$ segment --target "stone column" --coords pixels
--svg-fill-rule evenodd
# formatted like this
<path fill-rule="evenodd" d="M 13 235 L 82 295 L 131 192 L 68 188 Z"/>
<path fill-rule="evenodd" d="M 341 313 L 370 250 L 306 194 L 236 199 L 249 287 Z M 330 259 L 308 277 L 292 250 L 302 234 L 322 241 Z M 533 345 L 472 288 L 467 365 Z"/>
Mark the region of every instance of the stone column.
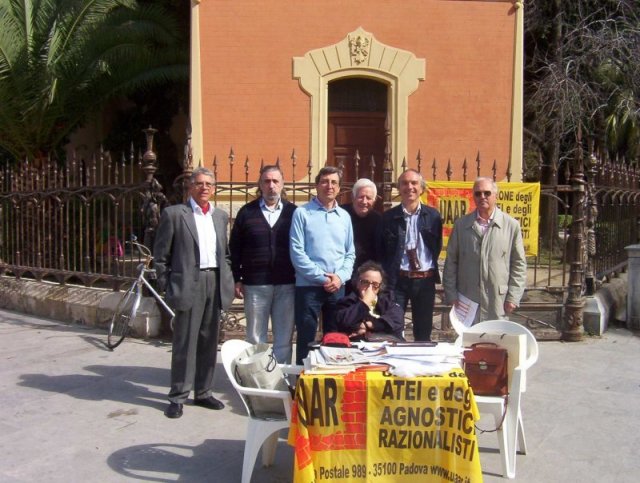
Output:
<path fill-rule="evenodd" d="M 628 254 L 628 272 L 627 277 L 628 281 L 627 300 L 627 317 L 626 321 L 628 329 L 640 329 L 640 244 L 625 246 Z"/>
<path fill-rule="evenodd" d="M 150 126 L 143 130 L 146 136 L 147 148 L 142 159 L 142 169 L 145 175 L 145 179 L 147 183 L 147 187 L 143 193 L 143 203 L 141 209 L 143 220 L 144 233 L 142 243 L 152 250 L 155 237 L 155 232 L 159 223 L 161 210 L 169 203 L 163 192 L 163 188 L 154 176 L 157 169 L 157 156 L 153 148 L 154 135 L 158 131 Z"/>

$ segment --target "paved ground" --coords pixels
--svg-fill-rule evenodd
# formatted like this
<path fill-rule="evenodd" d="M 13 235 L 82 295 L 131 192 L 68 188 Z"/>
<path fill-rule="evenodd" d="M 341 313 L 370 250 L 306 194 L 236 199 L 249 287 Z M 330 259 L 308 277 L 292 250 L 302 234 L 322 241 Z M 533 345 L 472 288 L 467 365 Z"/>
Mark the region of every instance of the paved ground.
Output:
<path fill-rule="evenodd" d="M 221 413 L 186 405 L 183 418 L 170 421 L 163 416 L 169 373 L 170 347 L 167 343 L 127 340 L 113 353 L 104 348 L 105 334 L 96 330 L 0 311 L 0 402 L 4 412 L 0 425 L 0 482 L 105 482 L 136 481 L 235 482 L 240 480 L 245 422 L 242 404 L 226 380 L 222 367 L 217 368 L 217 394 L 228 406 Z M 640 435 L 640 337 L 622 328 L 612 328 L 601 338 L 590 338 L 581 343 L 541 342 L 539 361 L 530 372 L 529 389 L 522 402 L 530 454 L 517 457 L 517 482 L 638 482 Z M 255 469 L 253 482 L 291 482 L 292 450 L 281 440 L 275 467 Z M 480 442 L 484 482 L 505 481 L 496 474 L 500 469 L 494 435 L 481 435 Z"/>

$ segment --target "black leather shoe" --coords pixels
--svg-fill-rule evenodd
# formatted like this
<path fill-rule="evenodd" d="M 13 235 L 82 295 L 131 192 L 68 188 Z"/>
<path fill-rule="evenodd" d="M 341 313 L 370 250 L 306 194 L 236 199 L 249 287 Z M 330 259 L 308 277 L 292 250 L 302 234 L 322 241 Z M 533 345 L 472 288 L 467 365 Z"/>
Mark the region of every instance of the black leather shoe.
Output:
<path fill-rule="evenodd" d="M 183 414 L 183 404 L 171 402 L 167 408 L 164 413 L 167 418 L 175 419 L 180 418 Z"/>
<path fill-rule="evenodd" d="M 225 407 L 223 403 L 212 396 L 201 399 L 194 399 L 194 405 L 201 406 L 209 409 L 216 410 L 220 410 Z"/>

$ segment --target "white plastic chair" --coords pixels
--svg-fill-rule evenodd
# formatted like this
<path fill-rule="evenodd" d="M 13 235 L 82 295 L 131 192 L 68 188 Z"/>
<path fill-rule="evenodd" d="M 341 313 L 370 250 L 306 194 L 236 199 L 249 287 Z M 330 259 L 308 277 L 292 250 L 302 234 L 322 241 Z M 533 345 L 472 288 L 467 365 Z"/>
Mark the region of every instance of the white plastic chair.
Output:
<path fill-rule="evenodd" d="M 479 323 L 465 330 L 461 336 L 463 346 L 465 333 L 526 334 L 526 342 L 525 359 L 518 362 L 512 372 L 508 374 L 509 380 L 509 393 L 506 414 L 501 428 L 497 432 L 502 460 L 502 475 L 511 478 L 515 478 L 516 454 L 517 449 L 522 454 L 526 454 L 526 443 L 520 402 L 522 393 L 526 391 L 526 371 L 538 360 L 538 344 L 533 334 L 525 327 L 517 323 L 507 320 L 492 320 Z M 474 396 L 480 413 L 492 414 L 497 426 L 502 419 L 506 399 L 502 397 L 484 396 Z"/>
<path fill-rule="evenodd" d="M 291 416 L 292 399 L 289 391 L 270 390 L 245 387 L 239 384 L 235 376 L 235 359 L 242 351 L 252 345 L 244 340 L 228 340 L 221 346 L 221 355 L 223 364 L 229 380 L 240 396 L 247 411 L 249 419 L 245 443 L 241 483 L 250 483 L 251 477 L 258 453 L 262 447 L 262 458 L 264 467 L 273 464 L 278 440 L 278 432 L 289 427 Z M 286 416 L 281 419 L 263 419 L 255 416 L 247 400 L 247 396 L 273 397 L 282 401 Z M 281 365 L 282 371 L 289 374 L 300 373 L 302 368 L 297 366 Z"/>

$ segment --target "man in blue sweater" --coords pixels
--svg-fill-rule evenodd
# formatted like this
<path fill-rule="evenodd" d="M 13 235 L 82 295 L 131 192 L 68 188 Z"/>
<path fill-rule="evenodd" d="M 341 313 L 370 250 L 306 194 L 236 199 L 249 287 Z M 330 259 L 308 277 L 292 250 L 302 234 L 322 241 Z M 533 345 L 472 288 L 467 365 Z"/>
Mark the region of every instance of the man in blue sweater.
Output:
<path fill-rule="evenodd" d="M 282 197 L 284 181 L 282 172 L 277 165 L 266 165 L 261 170 L 259 180 L 259 198 L 246 204 L 238 211 L 230 237 L 231 266 L 235 283 L 235 296 L 244 299 L 246 322 L 246 340 L 253 344 L 262 342 L 266 343 L 269 318 L 272 324 L 274 354 L 278 362 L 290 364 L 292 355 L 292 337 L 294 325 L 294 290 L 295 274 L 289 254 L 289 233 L 292 219 L 296 206 Z"/>
<path fill-rule="evenodd" d="M 291 258 L 296 274 L 295 299 L 295 319 L 297 334 L 296 363 L 301 365 L 309 350 L 308 344 L 315 340 L 318 324 L 318 315 L 322 312 L 323 333 L 336 331 L 336 302 L 344 296 L 344 283 L 351 277 L 355 256 L 352 225 L 349 214 L 343 209 L 339 207 L 336 199 L 339 193 L 342 174 L 338 168 L 329 166 L 321 169 L 315 179 L 317 196 L 296 210 L 293 216 L 290 234 L 290 246 Z"/>

